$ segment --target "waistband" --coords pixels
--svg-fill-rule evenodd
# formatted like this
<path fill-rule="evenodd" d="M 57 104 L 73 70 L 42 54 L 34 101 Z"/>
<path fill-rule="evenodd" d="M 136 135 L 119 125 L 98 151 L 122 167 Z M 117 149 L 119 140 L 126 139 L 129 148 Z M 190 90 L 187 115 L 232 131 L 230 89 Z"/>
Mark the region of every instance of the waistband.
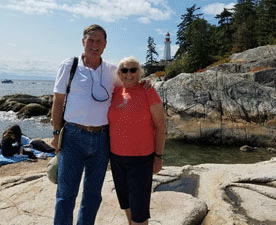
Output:
<path fill-rule="evenodd" d="M 74 123 L 68 122 L 65 123 L 70 124 L 76 127 L 92 133 L 95 132 L 99 132 L 107 130 L 109 127 L 108 123 L 107 125 L 99 126 L 86 126 Z"/>

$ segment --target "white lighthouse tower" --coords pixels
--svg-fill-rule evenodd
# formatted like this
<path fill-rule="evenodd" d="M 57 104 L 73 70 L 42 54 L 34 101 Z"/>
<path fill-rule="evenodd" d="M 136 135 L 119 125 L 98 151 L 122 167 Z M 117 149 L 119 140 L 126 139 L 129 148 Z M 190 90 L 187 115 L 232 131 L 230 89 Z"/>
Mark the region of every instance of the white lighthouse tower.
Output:
<path fill-rule="evenodd" d="M 165 37 L 165 40 L 164 45 L 165 43 L 164 48 L 164 60 L 167 61 L 171 60 L 171 52 L 170 45 L 171 41 L 170 40 L 170 35 L 168 31 Z"/>

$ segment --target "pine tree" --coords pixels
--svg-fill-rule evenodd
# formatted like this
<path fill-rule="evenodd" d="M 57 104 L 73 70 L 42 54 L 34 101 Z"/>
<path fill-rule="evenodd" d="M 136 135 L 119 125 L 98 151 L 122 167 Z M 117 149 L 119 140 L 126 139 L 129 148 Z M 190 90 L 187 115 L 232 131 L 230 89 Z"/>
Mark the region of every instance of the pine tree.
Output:
<path fill-rule="evenodd" d="M 220 14 L 216 15 L 215 19 L 219 19 L 218 23 L 219 25 L 217 31 L 217 35 L 216 39 L 218 48 L 218 55 L 223 56 L 231 52 L 232 48 L 232 35 L 233 33 L 231 29 L 231 26 L 233 22 L 233 13 L 229 10 L 225 8 L 224 7 L 224 11 Z"/>
<path fill-rule="evenodd" d="M 146 58 L 146 62 L 144 68 L 146 69 L 146 73 L 147 75 L 152 73 L 154 70 L 153 66 L 157 63 L 157 56 L 159 56 L 155 48 L 156 44 L 154 43 L 154 39 L 151 37 L 149 37 L 148 40 L 147 49 L 148 47 Z"/>
<path fill-rule="evenodd" d="M 258 19 L 256 23 L 256 29 L 258 45 L 275 44 L 276 44 L 276 0 L 264 0 L 258 5 L 257 9 L 257 13 Z"/>
<path fill-rule="evenodd" d="M 182 22 L 176 27 L 178 27 L 177 36 L 177 40 L 176 44 L 179 44 L 179 48 L 176 53 L 175 56 L 177 58 L 181 58 L 181 54 L 182 56 L 187 50 L 187 46 L 185 38 L 185 34 L 186 30 L 191 23 L 197 18 L 198 18 L 204 14 L 195 14 L 193 13 L 201 8 L 199 7 L 197 8 L 195 3 L 192 7 L 191 7 L 186 9 L 187 11 L 187 13 L 181 16 L 181 18 Z"/>
<path fill-rule="evenodd" d="M 233 25 L 232 27 L 234 31 L 233 38 L 233 47 L 232 51 L 235 52 L 239 52 L 252 48 L 257 47 L 257 43 L 256 26 L 255 27 L 257 17 L 256 14 L 256 9 L 254 3 L 255 2 L 251 0 L 247 0 L 235 5 L 234 10 L 234 14 Z"/>
<path fill-rule="evenodd" d="M 194 72 L 198 70 L 198 69 L 202 69 L 209 65 L 212 63 L 213 49 L 211 37 L 212 37 L 213 27 L 207 21 L 203 19 L 197 18 L 196 20 L 192 22 L 185 32 L 185 36 L 187 47 L 188 61 L 187 59 L 188 68 L 189 68 L 187 72 Z"/>

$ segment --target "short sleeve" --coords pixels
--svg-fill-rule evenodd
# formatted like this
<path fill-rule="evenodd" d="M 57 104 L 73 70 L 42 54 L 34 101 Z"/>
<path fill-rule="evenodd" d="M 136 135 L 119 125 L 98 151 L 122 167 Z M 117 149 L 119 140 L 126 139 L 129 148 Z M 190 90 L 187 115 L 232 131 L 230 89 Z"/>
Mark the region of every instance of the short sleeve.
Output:
<path fill-rule="evenodd" d="M 149 88 L 145 89 L 147 97 L 148 104 L 149 106 L 154 105 L 160 103 L 162 103 L 162 101 L 159 95 L 156 90 L 152 87 L 153 88 Z"/>
<path fill-rule="evenodd" d="M 60 65 L 58 69 L 56 78 L 53 92 L 55 93 L 66 94 L 66 88 L 69 81 L 70 72 L 73 62 L 73 58 L 71 58 L 63 61 Z"/>

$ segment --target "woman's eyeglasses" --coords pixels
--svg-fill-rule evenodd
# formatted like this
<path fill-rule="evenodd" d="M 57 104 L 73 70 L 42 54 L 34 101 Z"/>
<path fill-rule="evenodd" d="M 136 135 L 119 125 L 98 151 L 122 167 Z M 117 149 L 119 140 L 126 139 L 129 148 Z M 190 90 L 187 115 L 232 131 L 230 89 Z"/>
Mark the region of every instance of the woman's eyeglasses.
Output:
<path fill-rule="evenodd" d="M 131 72 L 129 73 L 134 73 L 139 69 L 137 68 L 129 68 L 131 69 L 126 68 L 122 68 L 120 69 L 122 73 L 128 73 L 129 70 Z"/>

